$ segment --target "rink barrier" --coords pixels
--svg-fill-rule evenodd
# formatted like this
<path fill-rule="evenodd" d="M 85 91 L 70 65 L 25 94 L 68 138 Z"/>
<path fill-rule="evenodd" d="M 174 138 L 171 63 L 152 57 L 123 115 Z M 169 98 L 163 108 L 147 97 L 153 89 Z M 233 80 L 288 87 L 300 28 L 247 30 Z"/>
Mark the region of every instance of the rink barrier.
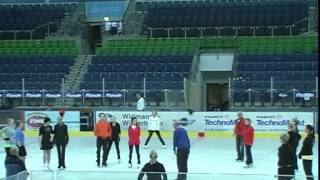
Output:
<path fill-rule="evenodd" d="M 282 131 L 255 131 L 254 134 L 255 139 L 279 139 L 280 135 L 284 132 Z M 233 136 L 233 132 L 231 131 L 205 131 L 205 137 L 201 137 L 204 138 L 234 138 Z M 92 131 L 88 131 L 80 132 L 82 131 L 69 130 L 69 136 L 72 137 L 94 137 L 94 135 Z M 28 130 L 24 131 L 26 137 L 38 137 L 38 131 Z M 173 131 L 160 131 L 163 138 L 172 138 L 173 136 Z M 197 131 L 188 131 L 188 134 L 190 138 L 199 138 L 198 133 Z M 140 137 L 143 138 L 147 138 L 148 134 L 148 132 L 144 130 L 145 131 L 141 131 L 141 133 Z M 121 138 L 127 138 L 128 136 L 127 131 L 122 131 L 121 134 Z M 301 133 L 303 139 L 306 135 L 302 132 L 301 131 Z M 317 139 L 318 135 L 316 135 Z"/>
<path fill-rule="evenodd" d="M 99 168 L 102 170 L 96 171 L 88 171 L 58 170 L 33 171 L 30 171 L 30 180 L 38 180 L 40 176 L 41 178 L 46 177 L 46 179 L 55 180 L 59 179 L 60 180 L 74 179 L 75 178 L 78 180 L 86 180 L 89 178 L 93 180 L 100 179 L 108 177 L 113 179 L 111 180 L 129 180 L 136 179 L 141 171 L 106 171 L 107 168 Z M 179 174 L 186 174 L 189 180 L 195 180 L 199 179 L 206 180 L 210 180 L 214 178 L 222 180 L 229 180 L 230 178 L 240 180 L 256 179 L 265 180 L 270 180 L 275 179 L 275 180 L 279 177 L 294 177 L 291 175 L 278 175 L 270 174 L 248 173 L 230 173 L 208 172 L 196 172 L 180 173 L 172 171 L 167 171 L 166 173 L 169 179 L 173 179 Z M 304 179 L 308 176 L 302 175 L 294 175 L 295 179 Z M 164 174 L 157 172 L 143 172 L 150 174 Z M 314 180 L 318 178 L 318 176 L 313 176 Z"/>

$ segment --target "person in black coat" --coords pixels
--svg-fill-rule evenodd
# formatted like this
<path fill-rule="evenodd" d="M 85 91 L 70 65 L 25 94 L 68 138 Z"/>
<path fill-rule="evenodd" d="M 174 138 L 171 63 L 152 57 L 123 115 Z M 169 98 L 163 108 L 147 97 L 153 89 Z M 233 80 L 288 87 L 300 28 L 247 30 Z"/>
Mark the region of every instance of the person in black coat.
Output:
<path fill-rule="evenodd" d="M 118 163 L 120 163 L 120 151 L 119 146 L 121 130 L 120 124 L 116 121 L 116 117 L 112 116 L 111 119 L 110 125 L 111 129 L 111 138 L 108 142 L 107 152 L 106 153 L 107 158 L 108 160 L 108 156 L 113 143 L 114 141 L 116 149 L 117 153 Z"/>
<path fill-rule="evenodd" d="M 289 134 L 287 133 L 285 133 L 280 136 L 280 139 L 281 145 L 278 149 L 278 180 L 290 180 L 293 178 L 294 174 L 293 158 L 292 158 L 294 153 L 293 150 L 293 149 L 288 142 L 289 140 Z"/>
<path fill-rule="evenodd" d="M 298 133 L 297 128 L 297 124 L 296 126 L 295 121 L 291 121 L 290 123 L 289 121 L 288 128 L 289 140 L 288 142 L 289 144 L 292 148 L 294 153 L 293 156 L 293 165 L 294 170 L 298 170 L 297 157 L 297 153 L 296 153 L 298 145 L 299 145 L 299 142 L 301 138 L 301 135 Z"/>
<path fill-rule="evenodd" d="M 43 168 L 46 169 L 50 170 L 51 151 L 51 150 L 53 147 L 53 139 L 51 135 L 53 133 L 53 129 L 51 125 L 50 124 L 51 120 L 49 117 L 45 117 L 44 119 L 44 123 L 39 129 L 39 142 L 40 148 L 43 152 Z"/>
<path fill-rule="evenodd" d="M 305 179 L 309 180 L 313 180 L 312 167 L 312 162 L 313 156 L 312 158 L 313 153 L 312 149 L 315 141 L 314 128 L 314 127 L 310 125 L 306 125 L 305 130 L 304 130 L 307 135 L 303 142 L 303 144 L 300 152 L 298 156 L 300 160 L 301 158 L 302 160 L 303 166 L 305 173 L 305 175 L 308 177 Z"/>
<path fill-rule="evenodd" d="M 17 178 L 13 176 L 19 174 L 19 180 L 26 180 L 27 178 L 27 172 L 25 164 L 23 160 L 18 156 L 19 152 L 18 148 L 16 147 L 11 147 L 9 150 L 9 154 L 6 158 L 5 161 L 6 175 L 8 177 L 4 179 L 17 179 Z"/>
<path fill-rule="evenodd" d="M 58 164 L 58 169 L 64 169 L 66 168 L 65 163 L 65 149 L 69 141 L 68 131 L 68 127 L 63 121 L 63 116 L 59 115 L 57 119 L 58 121 L 58 122 L 54 127 L 54 136 L 53 141 L 55 144 L 57 148 L 58 158 L 59 166 Z"/>
<path fill-rule="evenodd" d="M 157 160 L 157 155 L 156 151 L 152 150 L 150 153 L 149 158 L 150 156 L 150 161 L 144 165 L 144 166 L 139 174 L 138 179 L 138 180 L 142 180 L 142 179 L 145 173 L 147 176 L 147 180 L 167 180 L 167 175 L 164 167 L 163 164 L 159 163 Z M 147 173 L 150 172 L 152 173 Z M 160 177 L 162 176 L 163 178 Z M 160 173 L 157 173 L 158 172 Z"/>

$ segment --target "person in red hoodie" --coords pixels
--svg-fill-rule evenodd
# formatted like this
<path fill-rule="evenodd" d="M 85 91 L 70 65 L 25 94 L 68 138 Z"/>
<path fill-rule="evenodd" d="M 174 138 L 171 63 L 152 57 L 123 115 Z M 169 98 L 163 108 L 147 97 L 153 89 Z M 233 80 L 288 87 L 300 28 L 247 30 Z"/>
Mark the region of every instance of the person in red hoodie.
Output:
<path fill-rule="evenodd" d="M 244 128 L 242 132 L 243 143 L 245 147 L 246 157 L 246 164 L 245 168 L 249 168 L 253 166 L 252 154 L 251 153 L 251 148 L 253 144 L 254 136 L 254 130 L 252 126 L 251 125 L 251 120 L 247 118 L 244 122 L 245 124 Z"/>
<path fill-rule="evenodd" d="M 137 164 L 137 168 L 140 168 L 140 155 L 139 151 L 140 137 L 140 128 L 137 122 L 137 118 L 136 117 L 132 117 L 131 120 L 131 124 L 128 129 L 129 145 L 129 168 L 133 167 L 132 166 L 132 157 L 133 145 L 135 148 L 136 152 L 138 161 Z"/>
<path fill-rule="evenodd" d="M 242 132 L 245 125 L 244 124 L 244 120 L 242 112 L 239 111 L 237 114 L 237 118 L 238 117 L 235 121 L 235 126 L 233 136 L 237 137 L 236 138 L 236 143 L 237 157 L 236 161 L 238 161 L 242 162 L 244 158 L 244 149 L 242 137 Z"/>
<path fill-rule="evenodd" d="M 100 113 L 99 116 L 100 120 L 96 123 L 96 125 L 94 129 L 94 134 L 97 138 L 96 142 L 97 152 L 96 150 L 97 157 L 97 161 L 96 159 L 97 165 L 99 168 L 100 166 L 100 158 L 101 146 L 103 150 L 102 161 L 102 166 L 105 167 L 107 166 L 106 159 L 107 161 L 107 148 L 108 142 L 111 136 L 112 132 L 110 125 L 107 121 L 106 119 L 106 115 L 104 113 Z"/>

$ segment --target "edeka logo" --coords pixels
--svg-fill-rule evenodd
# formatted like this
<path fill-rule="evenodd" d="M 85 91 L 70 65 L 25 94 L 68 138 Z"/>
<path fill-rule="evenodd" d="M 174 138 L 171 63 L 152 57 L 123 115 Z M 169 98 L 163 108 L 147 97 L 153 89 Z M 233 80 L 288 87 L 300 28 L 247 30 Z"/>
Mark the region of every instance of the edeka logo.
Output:
<path fill-rule="evenodd" d="M 180 122 L 182 126 L 186 127 L 187 126 L 191 125 L 197 120 L 191 119 L 193 120 L 188 120 L 188 119 L 184 117 L 185 118 L 181 118 Z"/>
<path fill-rule="evenodd" d="M 29 113 L 31 114 L 27 114 L 27 117 L 26 122 L 29 127 L 30 128 L 35 129 L 39 129 L 40 127 L 44 122 L 44 118 L 48 116 L 47 115 L 43 113 Z"/>
<path fill-rule="evenodd" d="M 260 126 L 287 126 L 289 122 L 289 120 L 270 120 L 272 119 L 268 120 L 261 120 L 257 119 L 256 122 L 257 120 L 257 125 Z M 305 121 L 303 120 L 298 120 L 297 123 L 299 126 L 303 126 L 305 125 Z"/>

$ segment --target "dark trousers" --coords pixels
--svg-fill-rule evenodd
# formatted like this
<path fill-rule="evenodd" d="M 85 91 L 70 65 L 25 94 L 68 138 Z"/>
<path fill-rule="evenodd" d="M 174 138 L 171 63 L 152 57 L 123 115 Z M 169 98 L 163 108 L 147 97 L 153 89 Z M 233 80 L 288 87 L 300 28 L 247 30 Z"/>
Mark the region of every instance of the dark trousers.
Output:
<path fill-rule="evenodd" d="M 131 159 L 132 161 L 132 156 L 133 146 L 135 146 L 136 153 L 137 155 L 138 164 L 142 163 L 140 161 L 140 160 L 139 145 L 129 145 L 129 164 L 133 163 L 132 162 Z"/>
<path fill-rule="evenodd" d="M 294 175 L 293 176 L 294 171 L 293 166 L 289 167 L 282 167 L 278 168 L 278 173 L 279 177 L 278 175 L 278 180 L 290 180 L 292 179 Z M 292 176 L 287 176 L 290 175 Z M 282 175 L 284 176 L 281 176 Z"/>
<path fill-rule="evenodd" d="M 162 138 L 159 130 L 148 130 L 149 135 L 148 136 L 146 141 L 144 145 L 147 145 L 149 142 L 154 132 L 155 133 L 157 133 L 155 134 L 159 137 L 158 138 L 160 141 L 162 145 L 166 145 L 165 144 Z"/>
<path fill-rule="evenodd" d="M 238 135 L 236 137 L 236 145 L 237 155 L 237 159 L 243 160 L 244 158 L 244 144 L 243 146 L 242 136 Z"/>
<path fill-rule="evenodd" d="M 305 173 L 306 176 L 309 176 L 305 179 L 309 180 L 313 180 L 314 178 L 313 179 L 312 168 L 312 160 L 302 160 L 303 166 Z"/>
<path fill-rule="evenodd" d="M 119 139 L 110 139 L 108 142 L 107 152 L 106 155 L 106 159 L 108 159 L 108 156 L 113 143 L 114 141 L 116 148 L 117 154 L 117 158 L 120 159 L 120 155 L 119 144 Z"/>
<path fill-rule="evenodd" d="M 297 170 L 298 170 L 297 156 L 296 152 L 296 148 L 294 149 L 293 160 L 293 168 Z"/>
<path fill-rule="evenodd" d="M 187 176 L 187 174 L 179 174 L 182 173 L 187 173 L 188 171 L 187 163 L 190 151 L 189 149 L 179 149 L 178 147 L 177 152 L 177 161 L 178 171 L 179 173 L 177 179 L 180 180 L 186 180 Z"/>
<path fill-rule="evenodd" d="M 57 167 L 65 167 L 65 149 L 66 145 L 64 144 L 56 144 L 58 155 L 59 166 Z"/>
<path fill-rule="evenodd" d="M 106 155 L 108 143 L 108 139 L 103 139 L 99 137 L 100 138 L 97 138 L 96 144 L 97 148 L 96 155 L 97 155 L 97 159 L 96 161 L 99 166 L 100 164 L 100 160 L 101 146 L 103 150 L 102 160 L 102 164 L 104 165 L 106 164 L 107 154 Z"/>
<path fill-rule="evenodd" d="M 252 146 L 250 145 L 245 145 L 246 157 L 246 164 L 248 165 L 253 163 L 251 149 Z"/>

